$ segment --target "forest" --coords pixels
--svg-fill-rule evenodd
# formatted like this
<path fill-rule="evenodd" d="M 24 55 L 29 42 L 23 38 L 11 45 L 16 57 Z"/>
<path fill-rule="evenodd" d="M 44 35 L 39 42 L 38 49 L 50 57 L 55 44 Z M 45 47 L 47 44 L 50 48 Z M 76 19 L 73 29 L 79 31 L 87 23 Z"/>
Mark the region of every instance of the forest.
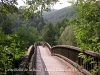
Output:
<path fill-rule="evenodd" d="M 27 0 L 27 5 L 30 5 L 27 7 L 23 6 L 19 8 L 17 8 L 16 4 L 17 4 L 16 0 L 12 0 L 8 1 L 4 0 L 1 0 L 0 7 L 0 75 L 7 75 L 7 72 L 6 74 L 5 69 L 9 68 L 17 68 L 22 59 L 24 55 L 27 51 L 28 47 L 36 42 L 40 42 L 41 44 L 45 42 L 48 42 L 51 46 L 58 45 L 69 45 L 78 47 L 82 49 L 83 50 L 89 50 L 100 53 L 100 10 L 100 1 L 92 0 L 77 0 L 77 2 L 73 0 L 73 1 L 70 0 L 70 3 L 72 3 L 72 5 L 63 9 L 54 11 L 56 13 L 53 13 L 45 14 L 51 10 L 53 9 L 46 6 L 51 5 L 51 3 L 54 3 L 58 1 L 56 0 L 48 0 L 45 2 L 40 2 L 37 0 L 36 3 L 31 1 L 32 0 Z M 36 12 L 37 8 L 38 10 L 39 5 L 41 5 L 41 10 L 40 10 Z M 14 72 L 9 72 L 8 75 L 14 75 Z M 45 10 L 46 13 L 44 13 Z"/>

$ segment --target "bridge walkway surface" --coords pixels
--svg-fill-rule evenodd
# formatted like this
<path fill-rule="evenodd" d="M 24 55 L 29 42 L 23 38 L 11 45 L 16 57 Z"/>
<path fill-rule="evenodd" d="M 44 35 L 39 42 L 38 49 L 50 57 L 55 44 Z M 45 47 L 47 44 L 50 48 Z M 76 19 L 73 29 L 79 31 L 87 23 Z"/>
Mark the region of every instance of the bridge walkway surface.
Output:
<path fill-rule="evenodd" d="M 37 48 L 36 63 L 36 75 L 84 75 L 82 73 L 70 64 L 64 60 L 56 56 L 51 56 L 50 53 L 49 49 L 47 47 L 39 46 Z"/>

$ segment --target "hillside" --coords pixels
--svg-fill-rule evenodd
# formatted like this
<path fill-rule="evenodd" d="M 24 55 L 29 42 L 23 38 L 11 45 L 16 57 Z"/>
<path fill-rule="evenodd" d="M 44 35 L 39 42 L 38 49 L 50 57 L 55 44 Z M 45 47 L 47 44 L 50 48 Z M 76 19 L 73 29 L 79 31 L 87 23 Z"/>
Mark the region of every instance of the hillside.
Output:
<path fill-rule="evenodd" d="M 44 20 L 45 19 L 53 23 L 54 23 L 60 19 L 64 18 L 65 17 L 72 17 L 74 15 L 74 11 L 69 7 L 64 7 L 66 8 L 63 8 L 59 10 L 53 10 L 49 12 L 46 13 L 45 11 L 43 18 L 44 16 Z"/>
<path fill-rule="evenodd" d="M 50 14 L 52 14 L 58 10 L 56 9 L 52 9 L 49 11 L 43 11 L 43 15 L 46 16 Z"/>
<path fill-rule="evenodd" d="M 43 17 L 39 16 L 36 17 L 35 15 L 33 18 L 31 18 L 28 20 L 27 21 L 21 18 L 20 17 L 17 13 L 17 15 L 12 15 L 12 14 L 8 16 L 12 17 L 11 16 L 15 18 L 14 21 L 14 23 L 12 27 L 14 32 L 17 28 L 18 28 L 24 24 L 28 26 L 31 26 L 37 28 L 37 29 L 40 33 L 41 31 L 42 30 L 44 25 L 45 25 L 45 21 L 51 21 L 53 23 L 58 22 L 56 21 L 65 17 L 70 17 L 74 15 L 74 13 L 70 7 L 67 7 L 59 10 L 53 9 L 51 11 L 47 12 L 45 11 L 43 12 L 44 16 Z M 21 11 L 21 9 L 18 10 Z"/>

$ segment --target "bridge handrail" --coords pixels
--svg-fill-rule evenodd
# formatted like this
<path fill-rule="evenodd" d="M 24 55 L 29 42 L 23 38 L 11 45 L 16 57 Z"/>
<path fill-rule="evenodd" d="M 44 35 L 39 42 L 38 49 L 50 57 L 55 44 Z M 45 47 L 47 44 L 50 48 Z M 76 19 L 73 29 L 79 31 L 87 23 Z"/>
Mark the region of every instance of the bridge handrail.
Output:
<path fill-rule="evenodd" d="M 43 45 L 43 47 L 46 46 L 50 49 L 51 49 L 51 47 L 49 43 L 45 42 Z"/>
<path fill-rule="evenodd" d="M 29 66 L 29 71 L 31 75 L 34 75 L 35 73 L 34 68 L 36 68 L 35 64 L 36 66 L 36 55 L 37 45 L 38 44 L 34 43 L 34 52 L 31 58 Z M 30 72 L 30 70 L 31 70 L 31 71 Z"/>
<path fill-rule="evenodd" d="M 51 52 L 53 55 L 56 55 L 59 54 L 62 55 L 70 59 L 71 60 L 75 62 L 76 62 L 76 60 L 79 65 L 82 65 L 83 59 L 78 57 L 78 55 L 79 53 L 82 52 L 82 50 L 77 47 L 74 47 L 74 46 L 69 46 L 69 45 L 56 45 L 56 46 L 54 46 L 51 48 Z M 84 54 L 88 56 L 90 56 L 93 57 L 93 60 L 95 60 L 98 66 L 100 66 L 100 63 L 99 62 L 100 62 L 100 53 L 97 53 L 92 51 L 86 50 L 83 51 Z M 94 64 L 92 64 L 90 65 L 90 63 L 88 62 L 86 64 L 84 64 L 84 68 L 89 71 L 88 73 L 88 75 L 90 75 L 90 73 L 89 73 L 91 69 L 93 69 L 94 66 Z M 100 73 L 97 74 L 99 75 Z M 87 72 L 85 71 L 87 73 Z M 100 71 L 99 71 L 100 72 Z M 87 75 L 87 74 L 86 75 Z"/>
<path fill-rule="evenodd" d="M 58 48 L 56 47 L 65 48 L 63 47 L 67 48 L 72 49 L 76 51 L 82 52 L 82 50 L 80 48 L 72 46 L 66 45 L 57 45 L 52 47 L 51 48 L 51 49 Z M 84 53 L 91 56 L 96 57 L 100 59 L 100 53 L 95 52 L 88 50 L 84 50 L 83 53 Z"/>
<path fill-rule="evenodd" d="M 27 53 L 25 54 L 22 61 L 19 66 L 19 69 L 22 69 L 22 71 L 17 71 L 15 75 L 25 75 L 27 69 L 27 72 L 29 70 L 28 65 L 29 67 L 29 63 L 31 58 L 34 53 L 34 46 L 32 44 L 28 49 Z"/>
<path fill-rule="evenodd" d="M 52 55 L 51 52 L 51 48 L 50 44 L 46 42 L 46 43 L 43 44 L 43 47 L 47 46 L 46 47 L 50 50 L 47 50 L 50 55 Z"/>
<path fill-rule="evenodd" d="M 66 45 L 57 45 L 52 47 L 48 44 L 50 43 L 48 43 L 47 42 L 43 44 L 43 47 L 46 46 L 48 47 L 51 53 L 51 55 L 55 55 L 62 58 L 63 59 L 67 61 L 73 65 L 75 65 L 76 64 L 75 68 L 76 67 L 77 68 L 82 72 L 87 75 L 91 75 L 91 74 L 90 70 L 94 68 L 95 65 L 94 64 L 90 64 L 90 62 L 87 62 L 87 63 L 83 65 L 83 66 L 82 68 L 83 60 L 83 59 L 79 57 L 79 53 L 81 52 L 87 56 L 89 56 L 93 57 L 93 60 L 95 60 L 97 64 L 97 66 L 100 66 L 100 53 L 95 52 L 88 50 L 83 50 L 83 52 L 80 48 L 72 46 Z M 97 75 L 100 75 L 100 69 L 98 73 Z M 77 63 L 76 62 L 77 60 Z"/>

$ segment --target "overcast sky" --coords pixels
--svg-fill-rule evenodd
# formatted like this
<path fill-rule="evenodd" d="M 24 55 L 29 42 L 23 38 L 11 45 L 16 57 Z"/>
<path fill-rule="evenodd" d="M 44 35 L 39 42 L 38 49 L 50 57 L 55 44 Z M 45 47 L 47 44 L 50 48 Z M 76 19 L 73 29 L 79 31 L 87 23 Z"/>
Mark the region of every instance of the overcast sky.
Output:
<path fill-rule="evenodd" d="M 60 2 L 57 2 L 53 8 L 56 9 L 60 9 L 71 5 L 72 4 L 68 3 L 68 0 L 60 0 Z"/>
<path fill-rule="evenodd" d="M 68 0 L 58 0 L 61 2 L 58 2 L 51 8 L 56 9 L 60 9 L 65 7 L 70 6 L 70 3 L 68 3 Z M 20 5 L 24 5 L 25 4 L 21 1 L 23 0 L 18 0 L 18 4 Z"/>

